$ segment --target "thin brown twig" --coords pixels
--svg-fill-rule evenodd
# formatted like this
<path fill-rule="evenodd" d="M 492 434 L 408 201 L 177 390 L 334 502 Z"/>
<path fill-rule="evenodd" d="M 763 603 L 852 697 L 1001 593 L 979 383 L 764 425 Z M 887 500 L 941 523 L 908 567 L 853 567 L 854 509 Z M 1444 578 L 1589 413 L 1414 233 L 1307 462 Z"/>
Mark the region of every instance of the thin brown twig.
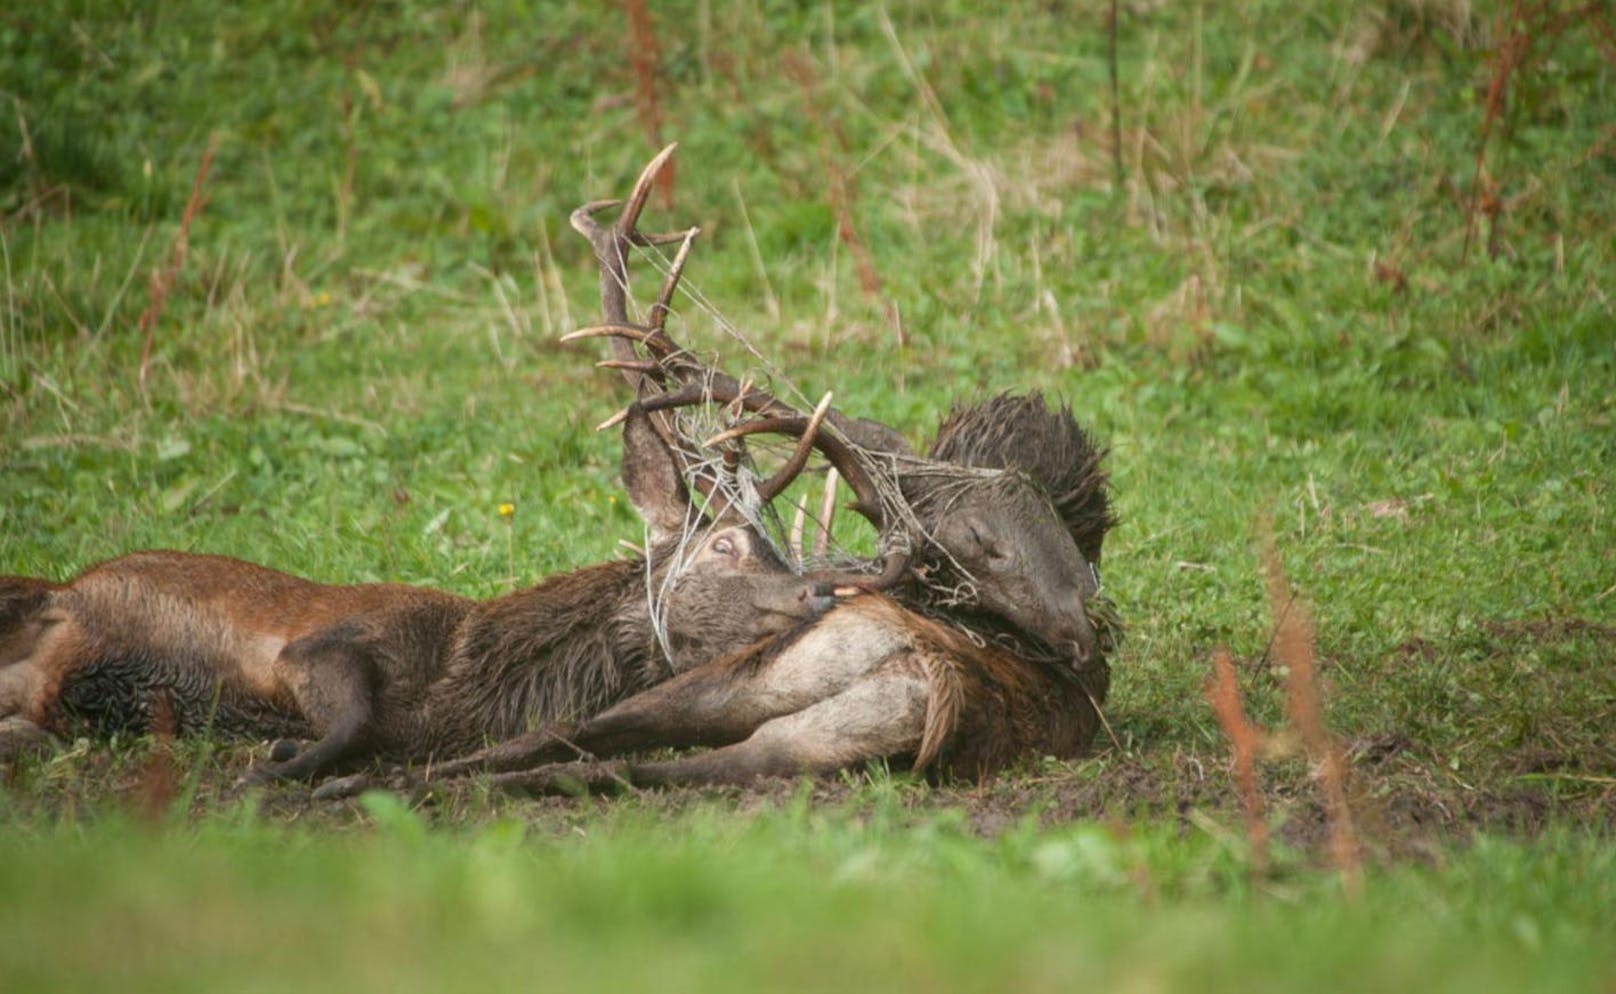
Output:
<path fill-rule="evenodd" d="M 1253 871 L 1260 874 L 1266 867 L 1267 826 L 1264 817 L 1264 806 L 1257 780 L 1256 760 L 1263 736 L 1262 730 L 1247 719 L 1243 709 L 1234 660 L 1226 648 L 1220 647 L 1212 654 L 1213 673 L 1206 682 L 1205 692 L 1232 750 L 1235 781 L 1245 814 L 1247 839 L 1251 854 Z"/>

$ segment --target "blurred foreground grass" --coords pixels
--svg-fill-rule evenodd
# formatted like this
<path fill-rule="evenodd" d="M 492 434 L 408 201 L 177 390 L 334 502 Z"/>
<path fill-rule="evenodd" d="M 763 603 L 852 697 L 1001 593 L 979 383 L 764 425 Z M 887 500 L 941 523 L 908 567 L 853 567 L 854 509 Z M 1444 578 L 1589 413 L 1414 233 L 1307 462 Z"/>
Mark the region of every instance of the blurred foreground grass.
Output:
<path fill-rule="evenodd" d="M 1607 843 L 1581 834 L 1556 833 L 1533 844 L 1485 839 L 1427 865 L 1406 865 L 1374 873 L 1361 900 L 1346 900 L 1332 878 L 1302 870 L 1254 889 L 1220 842 L 1159 827 L 1126 829 L 1083 823 L 1043 830 L 1029 823 L 984 840 L 946 816 L 904 826 L 880 815 L 854 822 L 792 800 L 763 812 L 701 804 L 671 825 L 642 813 L 603 810 L 584 827 L 552 837 L 511 818 L 464 831 L 432 831 L 388 796 L 368 803 L 375 830 L 334 835 L 266 825 L 241 812 L 211 817 L 176 834 L 114 819 L 66 833 L 4 830 L 6 858 L 0 866 L 0 981 L 10 990 L 503 990 L 564 988 L 688 990 L 1068 990 L 1076 986 L 1115 989 L 1438 991 L 1598 989 L 1616 977 L 1616 955 L 1608 941 L 1616 899 L 1616 859 Z"/>

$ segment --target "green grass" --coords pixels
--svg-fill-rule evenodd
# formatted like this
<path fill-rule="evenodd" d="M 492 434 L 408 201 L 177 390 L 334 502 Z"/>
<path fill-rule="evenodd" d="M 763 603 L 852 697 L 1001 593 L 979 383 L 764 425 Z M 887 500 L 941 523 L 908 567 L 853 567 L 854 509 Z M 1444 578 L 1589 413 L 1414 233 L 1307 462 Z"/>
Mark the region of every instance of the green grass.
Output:
<path fill-rule="evenodd" d="M 1127 833 L 1084 822 L 1044 830 L 1024 823 L 987 842 L 947 818 L 901 827 L 887 810 L 858 823 L 821 813 L 800 798 L 760 814 L 704 805 L 685 812 L 673 834 L 661 818 L 603 810 L 576 833 L 537 833 L 520 820 L 502 819 L 468 832 L 433 831 L 395 804 L 372 804 L 377 831 L 336 835 L 266 827 L 249 817 L 216 816 L 180 835 L 118 820 L 12 840 L 0 878 L 5 887 L 0 973 L 13 989 L 129 990 L 256 989 L 294 985 L 309 990 L 647 986 L 694 990 L 897 988 L 964 990 L 1191 987 L 1198 990 L 1595 989 L 1616 967 L 1609 943 L 1616 871 L 1610 846 L 1584 835 L 1556 834 L 1531 846 L 1487 839 L 1434 865 L 1397 867 L 1376 877 L 1360 902 L 1343 901 L 1331 880 L 1302 872 L 1280 885 L 1248 886 L 1237 861 L 1214 841 L 1153 827 Z"/>
<path fill-rule="evenodd" d="M 797 800 L 719 797 L 530 806 L 473 797 L 411 819 L 313 810 L 278 794 L 257 807 L 224 789 L 242 756 L 187 747 L 179 766 L 196 793 L 158 828 L 135 828 L 119 815 L 145 746 L 81 751 L 18 771 L 4 798 L 0 987 L 105 987 L 132 961 L 141 986 L 440 985 L 450 977 L 529 987 L 532 979 L 827 988 L 852 975 L 910 986 L 1272 986 L 1590 987 L 1616 969 L 1597 941 L 1613 918 L 1607 840 L 1616 793 L 1616 561 L 1609 510 L 1616 495 L 1616 164 L 1608 134 L 1616 71 L 1585 25 L 1539 41 L 1489 146 L 1504 210 L 1461 259 L 1496 4 L 1382 3 L 1124 6 L 1120 40 L 1126 182 L 1112 188 L 1102 3 L 1054 13 L 1032 4 L 983 20 L 966 5 L 768 7 L 711 3 L 658 7 L 665 137 L 681 141 L 675 202 L 655 223 L 704 225 L 687 280 L 804 392 L 924 438 L 952 401 L 1031 387 L 1062 395 L 1107 442 L 1122 522 L 1107 547 L 1105 581 L 1130 626 L 1106 711 L 1117 741 L 1081 764 L 1035 763 L 987 788 L 930 789 L 878 777 Z M 136 547 L 228 552 L 324 580 L 400 579 L 483 596 L 614 553 L 640 529 L 616 493 L 616 440 L 590 429 L 622 400 L 616 383 L 554 338 L 595 314 L 593 262 L 564 217 L 581 200 L 622 192 L 652 147 L 635 117 L 622 11 L 578 5 L 121 4 L 86 0 L 0 12 L 0 208 L 0 570 L 59 577 Z M 1255 716 L 1277 726 L 1283 687 L 1258 562 L 1265 527 L 1317 620 L 1332 728 L 1355 746 L 1355 801 L 1376 861 L 1362 903 L 1344 902 L 1320 867 L 1320 813 L 1304 765 L 1281 749 L 1264 771 L 1282 857 L 1260 887 L 1250 887 L 1218 732 L 1200 691 L 1213 647 L 1230 645 Z M 137 379 L 150 272 L 165 262 L 208 139 L 218 141 L 205 204 L 159 322 L 147 385 Z M 865 294 L 830 191 L 838 169 L 854 183 L 853 218 L 882 282 L 880 300 Z M 686 300 L 677 333 L 744 366 L 710 311 Z M 886 304 L 899 311 L 911 343 L 897 347 Z"/>

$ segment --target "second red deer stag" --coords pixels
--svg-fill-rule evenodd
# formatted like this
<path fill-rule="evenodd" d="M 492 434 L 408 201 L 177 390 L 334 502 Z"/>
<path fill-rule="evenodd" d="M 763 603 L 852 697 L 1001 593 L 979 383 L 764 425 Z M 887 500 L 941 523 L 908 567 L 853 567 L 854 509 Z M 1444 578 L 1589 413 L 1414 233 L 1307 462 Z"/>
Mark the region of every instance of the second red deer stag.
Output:
<path fill-rule="evenodd" d="M 624 423 L 623 483 L 651 531 L 646 557 L 588 567 L 486 602 L 400 585 L 326 586 L 234 559 L 172 552 L 140 552 L 93 567 L 67 583 L 0 576 L 0 754 L 74 729 L 146 731 L 166 722 L 171 733 L 284 739 L 249 780 L 306 779 L 376 756 L 408 761 L 456 755 L 549 721 L 591 714 L 692 666 L 790 628 L 829 605 L 824 586 L 793 575 L 734 507 L 707 519 L 692 504 L 672 454 L 637 409 Z"/>
<path fill-rule="evenodd" d="M 834 465 L 857 496 L 852 508 L 871 522 L 882 535 L 883 560 L 876 572 L 827 571 L 819 575 L 837 584 L 893 592 L 906 604 L 1009 628 L 1071 660 L 1076 669 L 1103 669 L 1095 658 L 1098 568 L 1104 534 L 1112 523 L 1100 452 L 1066 410 L 1051 411 L 1037 396 L 1006 396 L 956 409 L 942 423 L 928 456 L 915 454 L 896 429 L 829 410 L 813 445 Z M 744 435 L 773 432 L 802 438 L 811 418 L 759 385 L 729 376 L 671 338 L 666 321 L 698 228 L 667 234 L 643 234 L 636 226 L 656 176 L 674 153 L 669 145 L 645 167 L 614 223 L 604 226 L 597 216 L 619 201 L 590 202 L 574 212 L 571 224 L 591 242 L 599 265 L 603 324 L 571 333 L 564 339 L 607 338 L 614 356 L 600 365 L 621 370 L 667 439 L 673 440 L 672 413 L 689 406 L 719 405 L 752 418 L 721 434 L 729 462 L 742 459 Z M 680 244 L 644 324 L 629 320 L 627 257 L 635 245 Z M 699 440 L 685 439 L 675 447 L 688 452 Z"/>
<path fill-rule="evenodd" d="M 894 591 L 853 597 L 788 634 L 683 673 L 580 723 L 559 723 L 434 769 L 441 778 L 490 769 L 501 787 L 532 792 L 722 782 L 835 770 L 868 760 L 900 759 L 927 773 L 978 778 L 1026 755 L 1074 756 L 1088 746 L 1101 723 L 1114 623 L 1093 571 L 1112 521 L 1100 454 L 1066 410 L 1050 410 L 1037 395 L 1001 397 L 955 410 L 944 420 L 928 457 L 915 456 L 891 428 L 821 410 L 811 417 L 702 363 L 670 338 L 663 323 L 694 232 L 677 236 L 683 243 L 646 325 L 631 324 L 626 316 L 624 256 L 629 246 L 667 239 L 637 234 L 634 221 L 667 150 L 645 170 L 616 224 L 606 229 L 593 220 L 604 204 L 586 205 L 573 222 L 596 246 L 607 324 L 580 334 L 612 339 L 617 356 L 605 364 L 629 373 L 646 410 L 668 412 L 714 403 L 754 415 L 706 443 L 730 446 L 746 436 L 776 433 L 807 440 L 849 481 L 860 511 L 880 528 L 885 552 L 880 573 L 848 571 L 815 574 L 835 584 Z M 601 760 L 655 748 L 709 746 L 699 754 L 650 762 Z M 651 358 L 639 359 L 631 345 L 644 345 Z M 826 430 L 810 431 L 824 414 Z"/>

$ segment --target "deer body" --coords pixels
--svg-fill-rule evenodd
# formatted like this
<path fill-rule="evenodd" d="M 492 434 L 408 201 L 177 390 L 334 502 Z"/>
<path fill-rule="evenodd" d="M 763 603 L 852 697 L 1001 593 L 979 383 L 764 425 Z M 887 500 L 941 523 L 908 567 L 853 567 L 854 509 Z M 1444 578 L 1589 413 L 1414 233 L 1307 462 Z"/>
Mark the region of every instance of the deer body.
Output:
<path fill-rule="evenodd" d="M 759 777 L 831 772 L 871 760 L 896 760 L 933 776 L 981 779 L 1026 756 L 1074 757 L 1087 748 L 1098 726 L 1097 701 L 1105 697 L 1104 665 L 1071 675 L 1036 663 L 1004 646 L 980 643 L 952 625 L 919 614 L 886 597 L 872 594 L 852 598 L 791 632 L 678 675 L 580 723 L 558 723 L 435 769 L 434 776 L 449 777 L 482 770 L 496 771 L 495 783 L 507 789 L 538 793 L 637 786 L 749 782 Z M 580 749 L 601 759 L 657 748 L 709 746 L 708 751 L 659 762 L 566 762 Z"/>
<path fill-rule="evenodd" d="M 623 370 L 644 410 L 665 413 L 703 404 L 754 416 L 688 449 L 726 445 L 725 463 L 743 461 L 745 436 L 777 433 L 810 440 L 822 416 L 832 426 L 812 443 L 856 493 L 855 508 L 882 532 L 882 570 L 817 574 L 841 588 L 893 591 L 894 596 L 861 595 L 786 635 L 680 674 L 579 724 L 556 724 L 437 768 L 442 777 L 493 769 L 504 787 L 541 792 L 590 787 L 748 781 L 756 777 L 832 771 L 865 760 L 907 758 L 919 771 L 983 777 L 1026 754 L 1072 756 L 1088 746 L 1097 728 L 1108 684 L 1107 651 L 1115 634 L 1098 588 L 1097 564 L 1111 516 L 1101 455 L 1066 409 L 1050 410 L 1038 395 L 1007 395 L 955 410 L 943 421 L 928 458 L 913 454 L 898 431 L 828 409 L 829 394 L 811 418 L 764 390 L 706 365 L 668 336 L 665 319 L 696 229 L 673 235 L 644 235 L 635 228 L 653 180 L 672 152 L 670 145 L 645 168 L 613 225 L 603 226 L 595 216 L 616 202 L 589 203 L 573 213 L 572 224 L 593 245 L 600 268 L 604 324 L 568 335 L 609 339 L 614 357 L 602 365 Z M 628 317 L 626 259 L 631 245 L 682 242 L 645 325 Z M 608 758 L 654 747 L 711 746 L 705 753 L 655 763 L 559 763 L 579 750 Z M 764 502 L 781 493 L 776 475 L 756 489 Z"/>
<path fill-rule="evenodd" d="M 43 727 L 64 733 L 81 724 L 103 733 L 145 732 L 159 726 L 182 736 L 207 732 L 229 738 L 313 738 L 344 719 L 343 709 L 364 696 L 371 712 L 363 733 L 367 753 L 401 759 L 456 753 L 524 731 L 534 722 L 589 713 L 673 674 L 651 631 L 643 560 L 595 565 L 486 602 L 402 585 L 327 586 L 227 557 L 142 551 L 92 567 L 65 585 L 38 584 L 44 598 L 28 663 L 31 687 L 16 711 Z M 342 702 L 330 684 L 352 680 L 367 691 Z"/>
<path fill-rule="evenodd" d="M 403 585 L 328 586 L 234 559 L 174 552 L 141 552 L 103 563 L 62 584 L 21 577 L 0 578 L 0 719 L 11 719 L 0 737 L 69 731 L 79 722 L 97 729 L 316 740 L 307 748 L 256 768 L 254 779 L 308 778 L 355 760 L 381 756 L 404 760 L 453 755 L 544 722 L 593 713 L 684 668 L 782 631 L 829 604 L 816 585 L 790 573 L 751 526 L 728 512 L 709 523 L 692 509 L 671 456 L 641 415 L 625 424 L 624 483 L 653 532 L 649 558 L 587 567 L 485 602 Z"/>

